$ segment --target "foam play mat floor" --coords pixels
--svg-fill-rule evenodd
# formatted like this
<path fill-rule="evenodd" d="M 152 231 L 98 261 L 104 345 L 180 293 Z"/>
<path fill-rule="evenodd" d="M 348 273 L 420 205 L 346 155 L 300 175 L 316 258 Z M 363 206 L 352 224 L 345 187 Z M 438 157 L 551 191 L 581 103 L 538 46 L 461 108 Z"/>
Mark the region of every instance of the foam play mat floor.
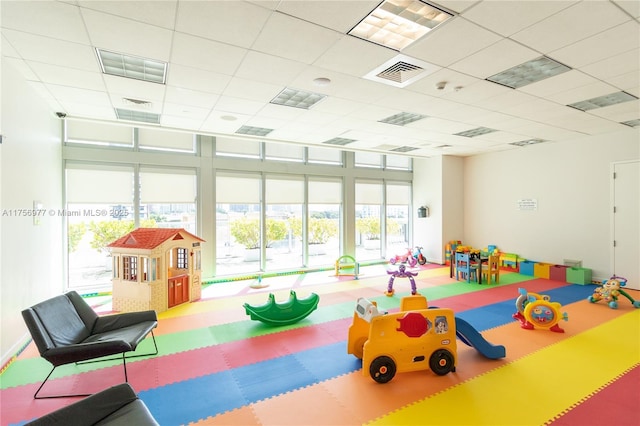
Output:
<path fill-rule="evenodd" d="M 389 264 L 364 268 L 360 278 L 331 276 L 332 271 L 272 277 L 264 280 L 262 288 L 252 288 L 250 280 L 213 284 L 203 290 L 203 298 L 197 302 L 180 305 L 160 314 L 155 334 L 159 350 L 157 356 L 129 359 L 127 365 L 129 382 L 161 425 L 600 425 L 640 425 L 638 410 L 640 390 L 640 310 L 621 298 L 618 309 L 587 301 L 597 286 L 572 284 L 503 271 L 498 284 L 469 283 L 449 278 L 449 267 L 427 265 L 413 269 L 419 294 L 426 297 L 430 306 L 449 308 L 492 345 L 503 345 L 507 356 L 495 359 L 484 356 L 481 350 L 458 340 L 456 370 L 440 376 L 428 369 L 398 373 L 389 383 L 377 383 L 362 368 L 362 361 L 347 352 L 348 331 L 354 317 L 355 303 L 359 297 L 375 301 L 380 311 L 397 312 L 402 298 L 411 294 L 408 279 L 399 277 L 394 281 L 395 295 L 386 297 Z M 35 400 L 32 396 L 52 366 L 40 357 L 32 342 L 0 374 L 1 425 L 19 425 L 78 400 L 73 398 Z M 121 362 L 109 361 L 100 363 L 59 366 L 41 393 L 93 393 L 124 381 Z M 242 304 L 260 305 L 272 292 L 278 300 L 286 300 L 293 289 L 301 299 L 312 293 L 319 294 L 319 307 L 301 321 L 285 326 L 271 326 L 249 319 Z M 520 290 L 549 296 L 567 319 L 558 322 L 564 333 L 541 328 L 526 330 L 513 317 Z M 108 297 L 87 298 L 98 312 L 109 313 L 110 303 Z M 139 345 L 137 352 L 152 351 L 152 343 L 149 338 Z M 639 301 L 640 292 L 629 290 L 629 294 Z"/>

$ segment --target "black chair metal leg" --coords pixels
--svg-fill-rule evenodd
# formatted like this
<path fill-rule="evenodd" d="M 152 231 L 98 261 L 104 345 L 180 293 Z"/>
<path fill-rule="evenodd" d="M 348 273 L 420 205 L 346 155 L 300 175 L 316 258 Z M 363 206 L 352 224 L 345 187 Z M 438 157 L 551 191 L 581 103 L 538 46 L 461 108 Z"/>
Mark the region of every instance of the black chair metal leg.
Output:
<path fill-rule="evenodd" d="M 92 394 L 68 394 L 60 395 L 42 396 L 38 396 L 38 395 L 40 391 L 51 375 L 56 368 L 56 366 L 54 366 L 40 386 L 34 394 L 34 399 L 52 399 L 56 398 L 79 397 L 85 397 L 90 395 Z"/>

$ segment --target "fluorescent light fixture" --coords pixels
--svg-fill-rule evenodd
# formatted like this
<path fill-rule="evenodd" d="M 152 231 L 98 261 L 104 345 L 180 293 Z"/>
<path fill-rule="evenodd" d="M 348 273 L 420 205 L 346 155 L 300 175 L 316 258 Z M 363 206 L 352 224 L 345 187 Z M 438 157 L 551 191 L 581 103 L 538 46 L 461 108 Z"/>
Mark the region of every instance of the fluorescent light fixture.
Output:
<path fill-rule="evenodd" d="M 620 123 L 631 127 L 640 127 L 640 119 L 633 119 L 635 120 L 624 121 L 626 122 L 622 122 Z"/>
<path fill-rule="evenodd" d="M 515 89 L 536 82 L 546 79 L 565 72 L 572 69 L 545 56 L 543 56 L 516 66 L 487 78 L 486 80 Z"/>
<path fill-rule="evenodd" d="M 638 98 L 626 92 L 621 91 L 583 101 L 578 102 L 570 104 L 568 106 L 582 111 L 586 111 L 597 108 L 609 106 L 621 103 L 638 99 Z"/>
<path fill-rule="evenodd" d="M 331 139 L 324 142 L 322 143 L 326 144 L 344 146 L 351 143 L 356 142 L 356 140 L 354 139 L 336 137 Z"/>
<path fill-rule="evenodd" d="M 271 100 L 272 104 L 287 106 L 305 109 L 308 109 L 327 96 L 325 95 L 289 88 L 284 88 L 275 98 Z"/>
<path fill-rule="evenodd" d="M 140 122 L 156 124 L 160 124 L 160 116 L 159 114 L 142 111 L 128 110 L 127 109 L 115 108 L 115 113 L 117 118 L 121 120 L 133 121 Z"/>
<path fill-rule="evenodd" d="M 385 0 L 374 10 L 354 27 L 348 34 L 398 51 L 402 50 L 442 23 L 451 18 L 452 14 L 425 2 L 417 0 Z"/>
<path fill-rule="evenodd" d="M 428 116 L 406 112 L 402 112 L 391 116 L 381 120 L 378 122 L 397 125 L 403 126 L 410 123 L 420 120 Z"/>
<path fill-rule="evenodd" d="M 235 133 L 256 136 L 265 136 L 269 134 L 269 133 L 273 131 L 273 129 L 272 129 L 242 125 Z"/>
<path fill-rule="evenodd" d="M 149 59 L 121 54 L 100 49 L 96 49 L 102 72 L 106 74 L 130 78 L 162 84 L 166 84 L 166 79 L 167 63 Z"/>
<path fill-rule="evenodd" d="M 477 128 L 457 133 L 454 134 L 458 136 L 469 137 L 471 138 L 497 131 L 498 130 L 484 127 L 479 127 Z"/>
<path fill-rule="evenodd" d="M 546 142 L 545 140 L 541 139 L 533 138 L 535 139 L 531 139 L 515 142 L 509 144 L 513 145 L 521 147 Z"/>
<path fill-rule="evenodd" d="M 390 150 L 390 151 L 399 152 L 406 152 L 413 151 L 419 149 L 419 148 L 408 146 L 402 146 Z"/>

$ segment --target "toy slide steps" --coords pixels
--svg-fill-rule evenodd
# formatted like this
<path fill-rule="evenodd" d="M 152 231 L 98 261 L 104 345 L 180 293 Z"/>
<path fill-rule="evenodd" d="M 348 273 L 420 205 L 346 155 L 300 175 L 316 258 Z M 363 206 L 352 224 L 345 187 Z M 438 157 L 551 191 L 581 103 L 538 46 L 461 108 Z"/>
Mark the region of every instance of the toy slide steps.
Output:
<path fill-rule="evenodd" d="M 506 355 L 505 347 L 501 345 L 494 345 L 489 342 L 470 324 L 466 321 L 458 317 L 455 318 L 456 326 L 456 335 L 463 343 L 476 349 L 481 354 L 487 358 L 494 359 L 504 358 Z"/>

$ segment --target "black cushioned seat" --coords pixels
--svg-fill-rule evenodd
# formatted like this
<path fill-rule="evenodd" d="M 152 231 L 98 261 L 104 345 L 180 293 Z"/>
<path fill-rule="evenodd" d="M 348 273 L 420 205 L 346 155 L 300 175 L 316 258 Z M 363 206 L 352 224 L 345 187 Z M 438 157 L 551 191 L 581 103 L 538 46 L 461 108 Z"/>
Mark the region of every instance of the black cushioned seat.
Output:
<path fill-rule="evenodd" d="M 25 424 L 31 426 L 148 426 L 159 425 L 142 400 L 138 398 L 134 391 L 128 383 L 124 383 L 109 388 Z"/>
<path fill-rule="evenodd" d="M 93 310 L 77 292 L 72 291 L 65 294 L 48 299 L 22 311 L 24 320 L 41 356 L 52 364 L 53 368 L 34 395 L 35 399 L 44 398 L 87 395 L 62 395 L 39 397 L 38 394 L 57 366 L 64 364 L 86 362 L 110 355 L 122 354 L 123 365 L 126 383 L 127 375 L 125 353 L 135 351 L 138 344 L 151 332 L 156 352 L 137 356 L 156 355 L 158 351 L 153 330 L 157 325 L 157 314 L 154 310 L 99 316 Z"/>

